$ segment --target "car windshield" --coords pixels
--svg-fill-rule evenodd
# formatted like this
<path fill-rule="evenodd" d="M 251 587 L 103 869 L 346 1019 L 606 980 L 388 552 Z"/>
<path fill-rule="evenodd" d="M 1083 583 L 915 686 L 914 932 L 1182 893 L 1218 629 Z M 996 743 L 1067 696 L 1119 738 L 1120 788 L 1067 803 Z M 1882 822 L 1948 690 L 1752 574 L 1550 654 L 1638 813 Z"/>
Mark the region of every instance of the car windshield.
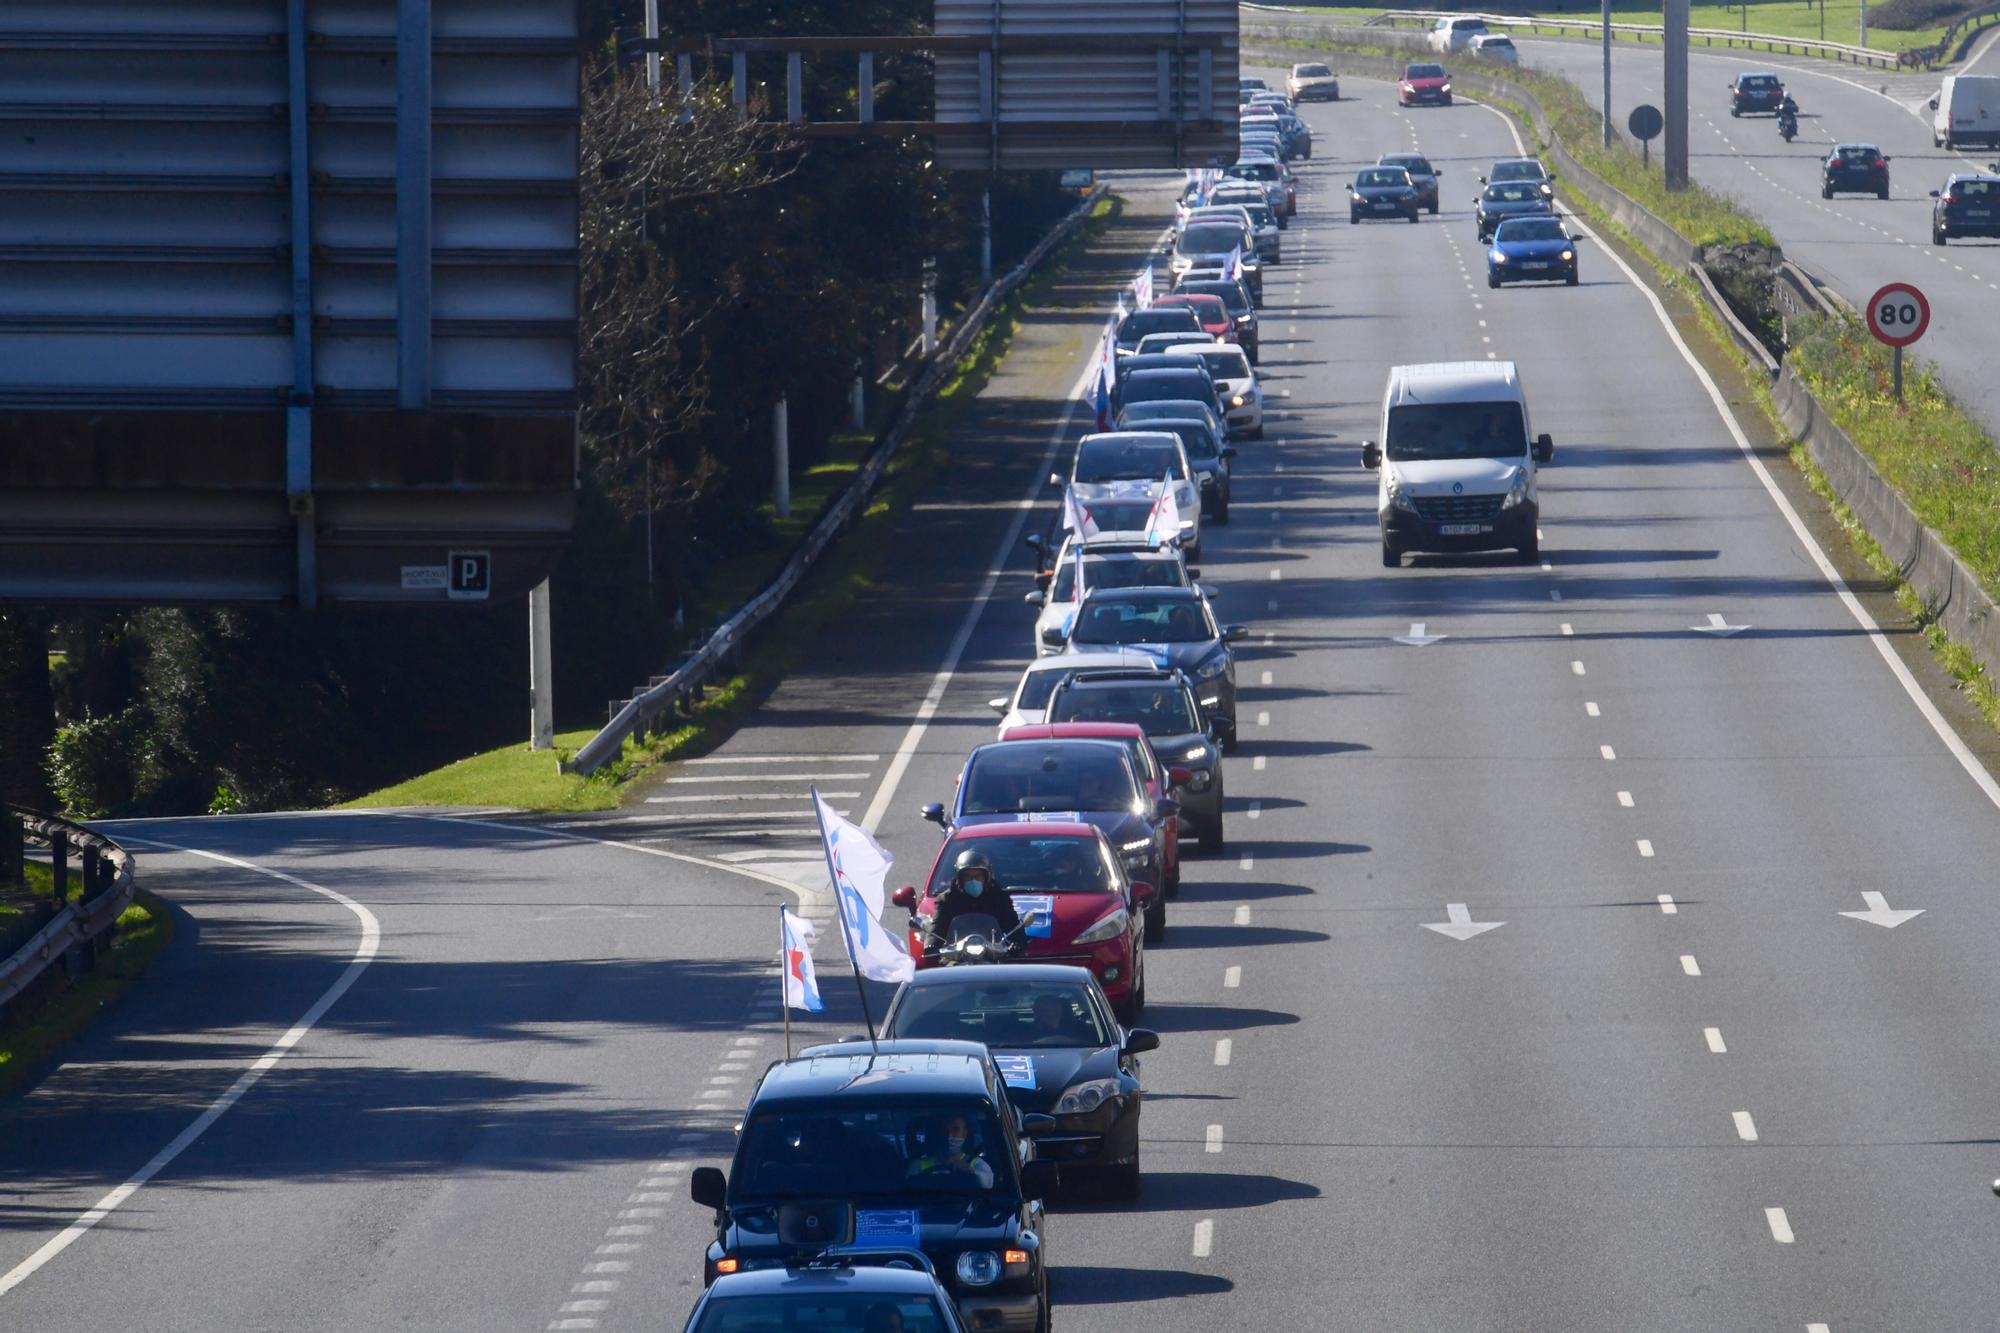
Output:
<path fill-rule="evenodd" d="M 1086 440 L 1080 446 L 1073 480 L 1078 483 L 1101 483 L 1119 480 L 1141 480 L 1156 481 L 1169 473 L 1180 475 L 1179 453 L 1171 441 L 1162 439 L 1109 437 Z M 1137 381 L 1147 378 L 1147 373 L 1142 372 L 1132 378 Z"/>
<path fill-rule="evenodd" d="M 1509 401 L 1404 404 L 1389 409 L 1385 446 L 1388 458 L 1406 460 L 1520 457 L 1526 453 L 1525 423 L 1519 406 Z"/>
<path fill-rule="evenodd" d="M 1184 351 L 1173 354 L 1187 356 L 1202 361 L 1214 379 L 1250 379 L 1252 374 L 1245 355 L 1240 348 L 1232 344 L 1215 344 L 1211 343 L 1194 351 Z"/>
<path fill-rule="evenodd" d="M 1227 312 L 1219 297 L 1182 293 L 1178 293 L 1161 299 L 1163 303 L 1173 306 L 1184 306 L 1197 312 L 1198 318 L 1207 323 L 1217 323 L 1225 320 Z"/>
<path fill-rule="evenodd" d="M 1078 501 L 1085 513 L 1097 526 L 1100 532 L 1131 532 L 1143 530 L 1153 507 L 1153 500 L 1149 498 L 1099 498 Z"/>
<path fill-rule="evenodd" d="M 1119 428 L 1169 429 L 1168 427 L 1152 425 L 1156 421 L 1184 418 L 1208 420 L 1213 417 L 1215 405 L 1212 399 L 1164 399 L 1133 403 L 1123 408 L 1119 418 Z"/>
<path fill-rule="evenodd" d="M 1104 1047 L 1118 1041 L 1098 1012 L 1086 984 L 1079 981 L 1011 981 L 999 978 L 976 985 L 913 983 L 903 991 L 883 1036 L 887 1038 L 976 1041 L 994 1049 Z"/>
<path fill-rule="evenodd" d="M 1362 188 L 1377 187 L 1408 186 L 1409 178 L 1406 172 L 1400 168 L 1362 170 L 1357 177 L 1357 185 Z"/>
<path fill-rule="evenodd" d="M 1084 580 L 1086 588 L 1171 587 L 1187 586 L 1179 559 L 1141 558 L 1129 554 L 1085 558 Z M 1074 601 L 1076 562 L 1073 557 L 1062 561 L 1055 572 L 1050 600 L 1058 602 Z"/>
<path fill-rule="evenodd" d="M 1539 188 L 1532 183 L 1523 182 L 1490 185 L 1484 193 L 1485 200 L 1490 203 L 1507 202 L 1540 202 L 1542 197 Z"/>
<path fill-rule="evenodd" d="M 1137 798 L 1128 760 L 1110 743 L 1077 741 L 1045 743 L 1014 742 L 987 746 L 974 754 L 965 783 L 962 810 L 965 815 L 1082 813 L 1131 808 Z M 1001 872 L 1001 883 L 1021 887 Z"/>
<path fill-rule="evenodd" d="M 1157 429 L 1170 430 L 1180 437 L 1185 452 L 1191 460 L 1197 462 L 1219 460 L 1220 445 L 1207 423 L 1197 420 L 1162 419 L 1152 423 Z"/>
<path fill-rule="evenodd" d="M 1528 161 L 1496 163 L 1492 170 L 1489 180 L 1493 182 L 1524 180 L 1540 181 L 1543 177 L 1543 169 L 1538 162 Z"/>
<path fill-rule="evenodd" d="M 1321 64 L 1309 64 L 1298 66 L 1294 73 L 1300 78 L 1317 77 L 1331 77 L 1331 72 L 1328 66 Z"/>
<path fill-rule="evenodd" d="M 1956 198 L 1983 198 L 2000 191 L 2000 182 L 1981 180 L 1963 180 L 1949 187 L 1948 192 Z"/>
<path fill-rule="evenodd" d="M 905 1106 L 871 1100 L 855 1104 L 754 1110 L 747 1119 L 729 1182 L 732 1203 L 802 1198 L 886 1199 L 904 1208 L 933 1196 L 1012 1197 L 1016 1186 L 1007 1143 L 993 1114 L 975 1102 L 959 1110 L 937 1105 Z M 940 1161 L 949 1121 L 961 1122 L 966 1132 L 964 1154 L 984 1161 L 994 1184 L 987 1186 L 971 1168 L 946 1168 Z"/>
<path fill-rule="evenodd" d="M 788 1333 L 792 1330 L 823 1330 L 827 1333 L 877 1333 L 885 1329 L 899 1329 L 906 1333 L 944 1333 L 951 1328 L 933 1298 L 856 1290 L 852 1291 L 788 1291 L 711 1297 L 703 1308 L 700 1320 L 689 1333 Z"/>
<path fill-rule="evenodd" d="M 1839 146 L 1838 153 L 1843 162 L 1854 164 L 1871 164 L 1879 154 L 1879 150 L 1872 146 L 1864 145 Z"/>
<path fill-rule="evenodd" d="M 1232 315 L 1246 313 L 1251 309 L 1250 299 L 1239 283 L 1226 281 L 1183 283 L 1176 291 L 1199 295 L 1212 295 L 1223 301 L 1225 307 Z"/>
<path fill-rule="evenodd" d="M 1569 238 L 1564 232 L 1562 222 L 1556 218 L 1519 220 L 1502 223 L 1495 236 L 1496 243 L 1515 242 L 1565 241 Z"/>
<path fill-rule="evenodd" d="M 1118 887 L 1095 840 L 1067 835 L 954 840 L 940 857 L 929 891 L 935 897 L 952 881 L 954 865 L 963 849 L 974 846 L 990 861 L 993 881 L 1011 893 L 1113 893 Z"/>
<path fill-rule="evenodd" d="M 1400 167 L 1412 175 L 1435 175 L 1434 170 L 1427 160 L 1420 156 L 1399 155 L 1382 158 L 1381 165 Z"/>
<path fill-rule="evenodd" d="M 1166 399 L 1185 400 L 1199 400 L 1198 396 L 1212 398 L 1212 382 L 1204 371 L 1148 370 L 1129 375 L 1119 389 L 1121 403 Z M 1173 472 L 1178 479 L 1183 476 L 1176 458 Z M 1152 475 L 1160 476 L 1160 469 L 1155 468 Z"/>
<path fill-rule="evenodd" d="M 1275 162 L 1240 162 L 1226 169 L 1225 174 L 1230 177 L 1267 182 L 1279 180 L 1279 168 Z"/>
<path fill-rule="evenodd" d="M 1432 64 L 1413 64 L 1407 67 L 1405 79 L 1417 79 L 1440 78 L 1444 77 L 1444 71 L 1442 65 Z"/>
<path fill-rule="evenodd" d="M 1055 702 L 1049 721 L 1091 721 L 1137 723 L 1149 737 L 1185 735 L 1201 730 L 1185 690 L 1169 679 L 1153 683 L 1073 683 Z"/>
<path fill-rule="evenodd" d="M 1190 597 L 1170 598 L 1122 598 L 1085 605 L 1071 636 L 1074 642 L 1107 644 L 1186 643 L 1203 641 L 1217 637 L 1200 604 Z"/>
<path fill-rule="evenodd" d="M 1148 334 L 1171 331 L 1201 333 L 1200 320 L 1184 307 L 1164 307 L 1129 313 L 1118 326 L 1117 341 L 1122 347 L 1135 347 L 1140 339 Z"/>
<path fill-rule="evenodd" d="M 1205 254 L 1226 253 L 1241 245 L 1243 237 L 1241 225 L 1223 222 L 1201 222 L 1191 224 L 1182 234 L 1178 244 L 1179 251 L 1184 254 Z"/>
<path fill-rule="evenodd" d="M 1483 37 L 1478 40 L 1478 44 L 1481 50 L 1506 49 L 1513 49 L 1513 44 L 1510 38 L 1502 37 Z"/>

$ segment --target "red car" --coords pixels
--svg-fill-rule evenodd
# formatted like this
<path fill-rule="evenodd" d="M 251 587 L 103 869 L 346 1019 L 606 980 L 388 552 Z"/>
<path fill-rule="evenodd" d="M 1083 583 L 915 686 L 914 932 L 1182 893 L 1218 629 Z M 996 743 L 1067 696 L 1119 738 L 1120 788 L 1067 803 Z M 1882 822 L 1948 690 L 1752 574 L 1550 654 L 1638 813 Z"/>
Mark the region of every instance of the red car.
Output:
<path fill-rule="evenodd" d="M 1086 967 L 1096 976 L 1123 1023 L 1132 1024 L 1145 1002 L 1143 918 L 1155 888 L 1127 880 L 1116 851 L 1097 828 L 1087 823 L 1053 820 L 959 825 L 943 843 L 924 891 L 907 885 L 894 892 L 891 901 L 912 911 L 909 939 L 910 953 L 920 971 L 937 965 L 925 947 L 938 893 L 949 886 L 959 854 L 975 845 L 989 860 L 995 880 L 1012 895 L 1016 911 L 1027 924 L 1025 951 L 1015 955 L 1019 961 Z"/>
<path fill-rule="evenodd" d="M 1194 309 L 1205 333 L 1215 337 L 1218 342 L 1233 341 L 1235 336 L 1234 322 L 1220 295 L 1177 293 L 1157 298 L 1154 303 L 1155 307 L 1189 306 Z"/>
<path fill-rule="evenodd" d="M 1156 800 L 1173 795 L 1192 775 L 1191 770 L 1179 767 L 1169 768 L 1157 757 L 1143 728 L 1135 723 L 1073 721 L 1024 725 L 1008 728 L 1000 737 L 1001 741 L 1040 740 L 1063 738 L 1112 739 L 1126 742 L 1150 798 Z M 1164 896 L 1170 898 L 1178 895 L 1180 876 L 1178 844 L 1179 818 L 1165 822 L 1166 849 L 1163 861 Z"/>
<path fill-rule="evenodd" d="M 1452 104 L 1450 77 L 1443 66 L 1435 63 L 1414 63 L 1407 66 L 1403 77 L 1399 84 L 1399 103 L 1405 107 L 1422 104 L 1447 106 Z"/>

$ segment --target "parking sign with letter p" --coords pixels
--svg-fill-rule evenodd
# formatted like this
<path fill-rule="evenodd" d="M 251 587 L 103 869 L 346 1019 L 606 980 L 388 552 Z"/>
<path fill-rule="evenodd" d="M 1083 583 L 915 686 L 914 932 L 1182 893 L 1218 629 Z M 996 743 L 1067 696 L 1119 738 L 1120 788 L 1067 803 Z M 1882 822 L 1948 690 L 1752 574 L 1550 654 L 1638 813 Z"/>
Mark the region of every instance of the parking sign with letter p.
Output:
<path fill-rule="evenodd" d="M 448 553 L 447 568 L 448 577 L 447 588 L 448 597 L 453 600 L 486 600 L 491 591 L 491 552 L 483 551 L 452 551 Z"/>

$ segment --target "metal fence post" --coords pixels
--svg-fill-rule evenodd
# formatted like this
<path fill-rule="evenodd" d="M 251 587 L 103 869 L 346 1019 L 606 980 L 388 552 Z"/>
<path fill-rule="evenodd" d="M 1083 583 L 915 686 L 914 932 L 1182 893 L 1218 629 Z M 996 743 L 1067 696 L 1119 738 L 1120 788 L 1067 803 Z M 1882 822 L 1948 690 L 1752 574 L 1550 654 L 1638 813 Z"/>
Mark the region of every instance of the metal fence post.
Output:
<path fill-rule="evenodd" d="M 67 881 L 69 854 L 69 841 L 67 833 L 58 831 L 50 836 L 51 860 L 53 869 L 52 892 L 51 902 L 55 911 L 60 912 L 67 903 Z"/>
<path fill-rule="evenodd" d="M 774 503 L 777 517 L 788 518 L 791 514 L 789 465 L 788 400 L 782 396 L 773 407 L 771 428 L 774 476 Z"/>
<path fill-rule="evenodd" d="M 0 811 L 0 883 L 18 884 L 24 881 L 24 833 L 22 821 L 12 810 Z"/>

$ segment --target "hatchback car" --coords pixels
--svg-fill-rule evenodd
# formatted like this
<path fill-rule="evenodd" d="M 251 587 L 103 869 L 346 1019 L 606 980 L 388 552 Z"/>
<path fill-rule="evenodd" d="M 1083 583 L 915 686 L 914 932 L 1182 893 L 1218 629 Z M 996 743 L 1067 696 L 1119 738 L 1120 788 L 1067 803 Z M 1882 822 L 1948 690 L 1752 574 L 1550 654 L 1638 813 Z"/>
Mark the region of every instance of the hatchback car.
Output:
<path fill-rule="evenodd" d="M 1478 178 L 1482 185 L 1527 181 L 1537 183 L 1544 195 L 1552 197 L 1554 176 L 1539 159 L 1533 158 L 1501 159 L 1493 163 L 1488 173 Z"/>
<path fill-rule="evenodd" d="M 1948 177 L 1942 189 L 1930 192 L 1933 199 L 1931 231 L 1932 244 L 1943 246 L 1949 239 L 1979 236 L 2000 238 L 2000 176 L 1956 174 Z"/>
<path fill-rule="evenodd" d="M 1190 224 L 1175 240 L 1169 261 L 1169 272 L 1176 276 L 1204 262 L 1229 264 L 1232 260 L 1241 265 L 1244 279 L 1254 298 L 1261 299 L 1263 272 L 1252 235 L 1246 237 L 1244 226 L 1227 219 Z"/>
<path fill-rule="evenodd" d="M 694 1306 L 683 1333 L 727 1333 L 756 1328 L 785 1329 L 811 1324 L 814 1328 L 869 1329 L 871 1319 L 906 1333 L 966 1333 L 955 1302 L 920 1251 L 911 1257 L 874 1246 L 836 1247 L 780 1266 L 746 1269 L 717 1278 Z M 851 1248 L 862 1251 L 849 1259 L 842 1252 Z M 895 1312 L 891 1324 L 884 1311 Z"/>
<path fill-rule="evenodd" d="M 1488 33 L 1474 37 L 1466 48 L 1474 56 L 1508 65 L 1517 65 L 1519 61 L 1518 49 L 1508 35 Z"/>
<path fill-rule="evenodd" d="M 1554 209 L 1552 198 L 1543 194 L 1538 183 L 1533 181 L 1514 181 L 1487 185 L 1474 199 L 1474 214 L 1478 239 L 1482 242 L 1488 241 L 1502 222 L 1510 219 L 1553 215 Z"/>
<path fill-rule="evenodd" d="M 1877 145 L 1850 143 L 1836 145 L 1822 163 L 1821 196 L 1830 200 L 1836 193 L 1871 193 L 1884 200 L 1890 197 L 1889 159 L 1883 155 Z"/>
<path fill-rule="evenodd" d="M 1068 653 L 1040 658 L 1026 666 L 1012 694 L 988 700 L 989 707 L 1002 715 L 997 734 L 1003 735 L 1014 727 L 1044 721 L 1047 702 L 1060 682 L 1076 671 L 1122 669 L 1149 670 L 1156 668 L 1156 660 L 1149 654 L 1123 649 L 1105 653 Z"/>
<path fill-rule="evenodd" d="M 1378 166 L 1404 168 L 1418 194 L 1418 200 L 1433 216 L 1439 208 L 1439 176 L 1443 173 L 1434 167 L 1424 155 L 1417 153 L 1395 153 L 1384 155 L 1378 159 Z"/>
<path fill-rule="evenodd" d="M 1365 218 L 1400 217 L 1412 223 L 1419 222 L 1419 195 L 1406 170 L 1400 167 L 1368 167 L 1359 171 L 1349 189 L 1350 224 L 1357 224 Z"/>
<path fill-rule="evenodd" d="M 1224 414 L 1228 438 L 1233 439 L 1261 439 L 1264 434 L 1264 403 L 1260 384 L 1242 348 L 1229 344 L 1215 345 L 1184 344 L 1164 351 L 1163 356 L 1199 359 L 1215 383 L 1218 402 Z"/>
<path fill-rule="evenodd" d="M 1073 533 L 1060 545 L 1046 587 L 1023 594 L 1025 603 L 1038 608 L 1035 641 L 1038 653 L 1046 655 L 1062 652 L 1076 610 L 1078 582 L 1089 587 L 1189 587 L 1193 577 L 1177 549 L 1130 541 L 1126 532 L 1078 540 Z"/>
<path fill-rule="evenodd" d="M 1435 105 L 1448 106 L 1452 103 L 1450 78 L 1443 66 L 1435 63 L 1414 63 L 1407 66 L 1398 86 L 1399 104 L 1406 107 L 1420 105 Z"/>
<path fill-rule="evenodd" d="M 1287 80 L 1287 92 L 1295 102 L 1314 101 L 1337 101 L 1339 97 L 1338 79 L 1326 64 L 1320 63 L 1294 64 Z"/>
<path fill-rule="evenodd" d="M 1241 160 L 1224 170 L 1224 177 L 1255 182 L 1265 189 L 1268 201 L 1276 212 L 1288 217 L 1296 213 L 1296 186 L 1292 177 L 1276 158 L 1257 158 L 1245 154 Z"/>
<path fill-rule="evenodd" d="M 1242 625 L 1218 626 L 1206 599 L 1196 590 L 1146 589 L 1087 590 L 1068 640 L 1070 651 L 1089 652 L 1123 648 L 1151 653 L 1160 667 L 1183 670 L 1194 683 L 1204 712 L 1215 720 L 1226 750 L 1234 751 L 1237 737 L 1235 662 L 1231 645 L 1248 635 Z"/>
<path fill-rule="evenodd" d="M 1427 38 L 1427 45 L 1434 51 L 1447 54 L 1467 48 L 1473 40 L 1489 31 L 1484 19 L 1448 16 L 1436 18 Z"/>
<path fill-rule="evenodd" d="M 1188 777 L 1174 791 L 1181 804 L 1180 817 L 1206 854 L 1217 854 L 1223 851 L 1225 795 L 1220 731 L 1199 703 L 1195 687 L 1184 672 L 1170 668 L 1127 666 L 1081 668 L 1058 681 L 1045 704 L 1044 716 L 1054 720 L 1084 719 L 1131 722 L 1141 726 L 1163 763 L 1188 770 Z"/>
<path fill-rule="evenodd" d="M 1220 279 L 1184 279 L 1174 287 L 1174 295 L 1214 296 L 1221 300 L 1231 320 L 1232 336 L 1229 340 L 1238 344 L 1254 366 L 1259 360 L 1260 326 L 1254 303 L 1247 287 L 1240 281 Z"/>
<path fill-rule="evenodd" d="M 1237 325 L 1221 297 L 1178 290 L 1157 298 L 1154 303 L 1168 308 L 1187 307 L 1195 311 L 1203 333 L 1211 340 L 1218 343 L 1234 341 Z"/>
<path fill-rule="evenodd" d="M 1157 332 L 1202 333 L 1202 328 L 1198 317 L 1183 306 L 1160 307 L 1157 303 L 1153 307 L 1129 313 L 1120 322 L 1114 335 L 1120 357 L 1135 354 L 1141 339 L 1148 334 Z"/>
<path fill-rule="evenodd" d="M 1126 746 L 1148 796 L 1155 800 L 1178 796 L 1180 786 L 1192 778 L 1192 770 L 1164 763 L 1141 726 L 1132 722 L 1067 719 L 1028 724 L 1002 732 L 1001 741 L 1010 742 L 1073 739 L 1110 740 Z M 1158 942 L 1165 927 L 1164 899 L 1176 897 L 1180 885 L 1179 818 L 1164 821 L 1165 853 L 1162 865 L 1161 891 L 1147 917 L 1148 942 Z M 1062 682 L 1052 700 L 1061 696 Z"/>
<path fill-rule="evenodd" d="M 1567 233 L 1560 218 L 1513 218 L 1501 222 L 1493 236 L 1488 256 L 1488 286 L 1498 288 L 1509 282 L 1534 281 L 1561 281 L 1573 286 L 1580 282 L 1576 247 L 1581 238 Z"/>
<path fill-rule="evenodd" d="M 1777 113 L 1785 95 L 1785 87 L 1776 73 L 1767 71 L 1739 73 L 1729 86 L 1730 96 L 1730 114 L 1735 117 L 1750 113 Z"/>
<path fill-rule="evenodd" d="M 1197 474 L 1198 490 L 1204 516 L 1220 527 L 1230 523 L 1231 477 L 1230 461 L 1237 456 L 1237 450 L 1226 443 L 1208 422 L 1194 418 L 1156 418 L 1148 421 L 1147 428 L 1172 431 L 1180 437 L 1190 464 Z"/>

